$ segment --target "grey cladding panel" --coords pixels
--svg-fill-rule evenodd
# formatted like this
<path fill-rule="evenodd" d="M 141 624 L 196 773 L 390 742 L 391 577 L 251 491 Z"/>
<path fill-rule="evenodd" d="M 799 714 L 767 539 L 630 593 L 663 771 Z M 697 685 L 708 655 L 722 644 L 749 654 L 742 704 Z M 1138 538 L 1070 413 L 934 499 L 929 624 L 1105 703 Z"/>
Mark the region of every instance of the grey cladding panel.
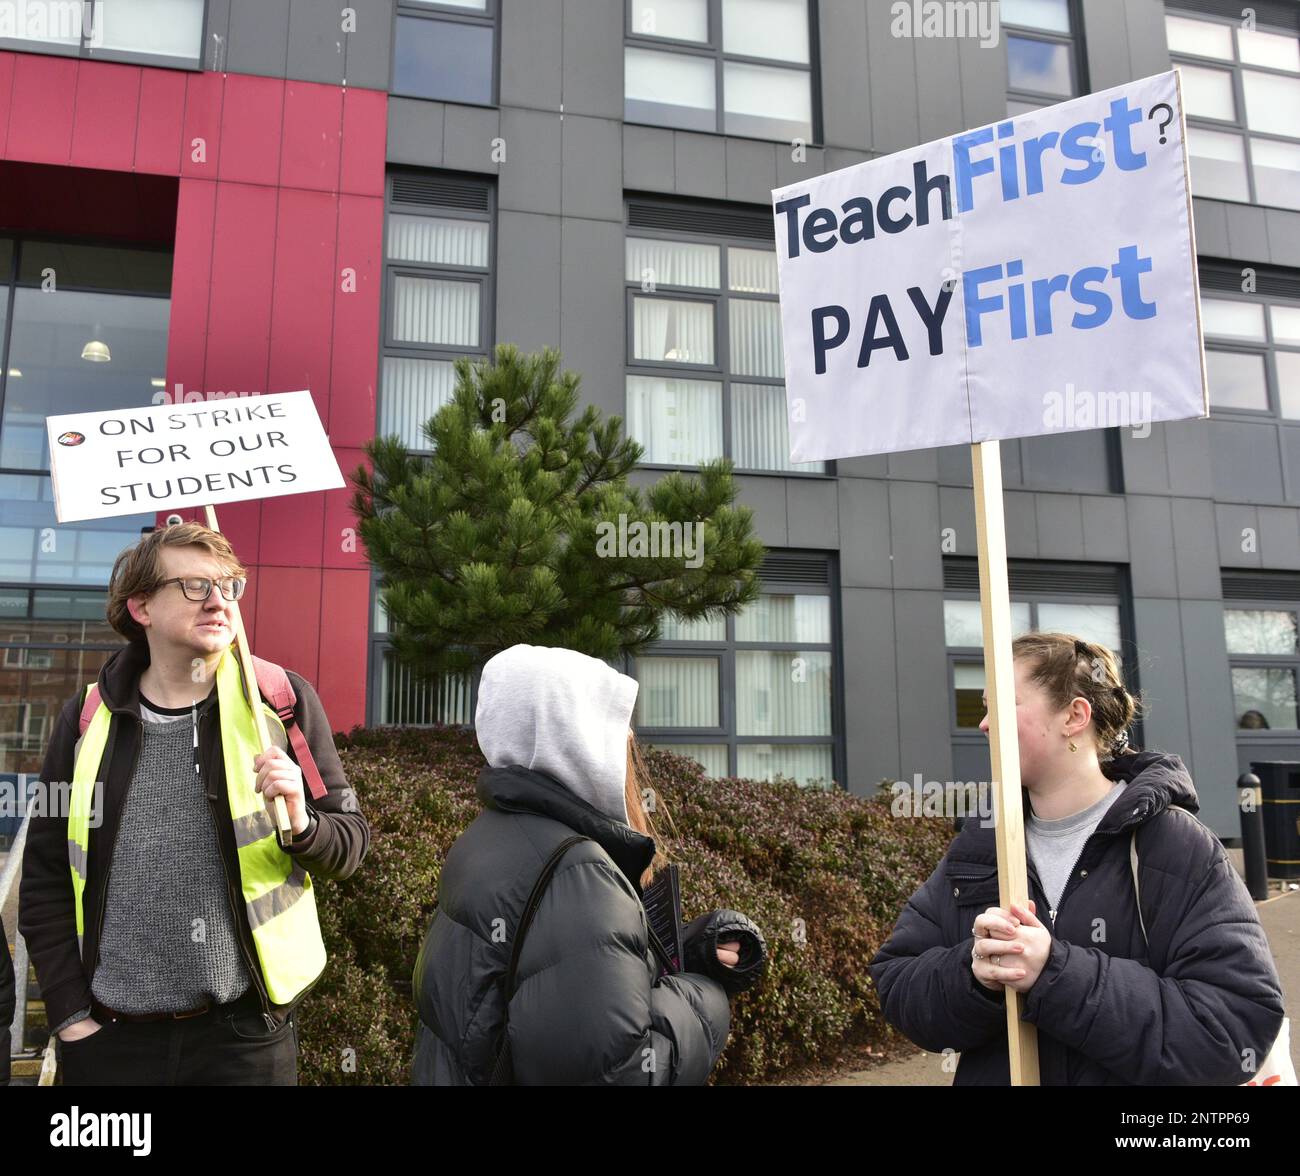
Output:
<path fill-rule="evenodd" d="M 345 75 L 346 45 L 348 35 L 344 32 L 341 8 L 318 0 L 291 0 L 291 8 L 286 73 L 289 78 L 340 86 Z M 362 20 L 363 13 L 357 11 L 358 25 Z"/>
<path fill-rule="evenodd" d="M 563 0 L 504 0 L 501 21 L 500 68 L 500 99 L 503 107 L 514 106 L 558 110 L 562 99 L 562 77 L 561 64 L 563 48 L 562 22 Z"/>
<path fill-rule="evenodd" d="M 893 37 L 890 30 L 892 19 L 889 4 L 871 3 L 866 5 L 868 51 L 867 72 L 870 94 L 872 140 L 869 147 L 879 155 L 920 144 L 916 69 L 912 40 Z"/>
<path fill-rule="evenodd" d="M 286 69 L 291 0 L 230 0 L 230 17 L 225 69 L 230 72 L 284 78 Z"/>
<path fill-rule="evenodd" d="M 1282 479 L 1277 426 L 1271 424 L 1230 421 L 1212 418 L 1205 425 L 1211 432 L 1210 442 L 1215 495 L 1219 500 L 1274 503 L 1282 501 Z"/>
<path fill-rule="evenodd" d="M 871 142 L 868 72 L 862 66 L 867 57 L 867 5 L 857 0 L 823 0 L 819 7 L 820 31 L 819 39 L 823 102 L 823 139 L 827 145 L 869 150 Z"/>
<path fill-rule="evenodd" d="M 394 0 L 352 0 L 350 5 L 356 12 L 355 29 L 347 34 L 345 64 L 347 85 L 382 90 L 388 90 L 393 29 Z"/>

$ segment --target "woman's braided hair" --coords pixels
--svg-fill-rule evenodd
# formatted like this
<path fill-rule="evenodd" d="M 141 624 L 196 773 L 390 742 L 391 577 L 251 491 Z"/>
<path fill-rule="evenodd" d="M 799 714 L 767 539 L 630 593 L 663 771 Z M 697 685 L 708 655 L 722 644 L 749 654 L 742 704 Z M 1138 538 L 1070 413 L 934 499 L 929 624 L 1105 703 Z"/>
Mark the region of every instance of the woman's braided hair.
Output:
<path fill-rule="evenodd" d="M 1141 704 L 1124 687 L 1118 661 L 1107 647 L 1060 632 L 1032 632 L 1013 640 L 1013 658 L 1025 660 L 1030 667 L 1030 677 L 1045 690 L 1051 705 L 1058 710 L 1064 710 L 1075 697 L 1083 697 L 1089 702 L 1092 712 L 1092 724 L 1099 761 L 1103 762 L 1122 752 L 1134 750 L 1128 746 L 1128 730 L 1136 716 L 1142 712 Z"/>

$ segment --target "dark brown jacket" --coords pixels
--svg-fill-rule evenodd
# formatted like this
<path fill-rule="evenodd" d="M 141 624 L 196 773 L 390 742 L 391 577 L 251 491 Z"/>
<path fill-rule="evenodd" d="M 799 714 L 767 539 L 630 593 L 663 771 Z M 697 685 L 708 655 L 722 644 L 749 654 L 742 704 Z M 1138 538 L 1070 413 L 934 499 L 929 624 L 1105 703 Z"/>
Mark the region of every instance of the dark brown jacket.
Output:
<path fill-rule="evenodd" d="M 97 678 L 102 701 L 112 711 L 100 801 L 92 815 L 84 906 L 86 926 L 82 954 L 77 951 L 75 906 L 68 858 L 67 814 L 82 700 L 81 692 L 64 703 L 54 728 L 42 770 L 46 798 L 60 798 L 31 820 L 23 862 L 19 922 L 37 974 L 50 1026 L 56 1026 L 91 1003 L 90 981 L 97 961 L 107 877 L 126 793 L 134 768 L 140 743 L 139 680 L 150 659 L 147 643 L 135 640 L 111 656 Z M 345 880 L 358 868 L 368 848 L 369 828 L 343 772 L 327 716 L 313 687 L 291 670 L 288 675 L 297 699 L 293 714 L 306 739 L 328 791 L 318 802 L 305 790 L 308 806 L 320 820 L 309 840 L 287 849 L 315 879 Z M 267 994 L 242 898 L 237 854 L 226 791 L 217 702 L 198 721 L 203 778 L 228 879 L 228 892 L 248 970 L 267 1013 L 281 1024 L 306 993 L 288 1005 L 273 1005 Z"/>

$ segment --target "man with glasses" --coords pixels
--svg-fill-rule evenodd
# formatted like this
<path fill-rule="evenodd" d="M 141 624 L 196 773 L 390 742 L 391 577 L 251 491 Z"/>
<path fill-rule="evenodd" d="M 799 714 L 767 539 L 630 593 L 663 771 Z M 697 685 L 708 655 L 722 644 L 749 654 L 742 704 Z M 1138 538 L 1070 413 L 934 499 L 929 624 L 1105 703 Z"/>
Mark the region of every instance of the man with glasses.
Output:
<path fill-rule="evenodd" d="M 23 865 L 19 922 L 36 969 L 50 1025 L 58 1036 L 64 1084 L 296 1084 L 296 1008 L 326 964 L 311 878 L 344 879 L 356 871 L 368 848 L 369 830 L 343 772 L 326 714 L 312 686 L 294 672 L 286 675 L 297 701 L 266 713 L 275 745 L 263 754 L 233 645 L 234 602 L 243 594 L 247 572 L 224 537 L 195 522 L 157 529 L 118 557 L 109 584 L 107 619 L 129 642 L 106 662 L 92 692 L 83 691 L 66 702 L 54 729 L 41 776 L 51 794 L 68 800 L 32 820 Z M 287 806 L 292 836 L 282 845 L 269 807 L 275 795 Z M 296 724 L 310 754 L 285 751 Z M 315 761 L 306 788 L 302 766 Z"/>

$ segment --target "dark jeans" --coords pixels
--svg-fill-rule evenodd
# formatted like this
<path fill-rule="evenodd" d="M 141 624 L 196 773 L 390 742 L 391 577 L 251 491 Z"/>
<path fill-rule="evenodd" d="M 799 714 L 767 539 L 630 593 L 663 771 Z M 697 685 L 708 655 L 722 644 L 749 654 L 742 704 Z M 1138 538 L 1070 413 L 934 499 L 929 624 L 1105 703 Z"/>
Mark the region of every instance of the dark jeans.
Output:
<path fill-rule="evenodd" d="M 295 1016 L 269 1033 L 256 999 L 243 998 L 195 1017 L 149 1022 L 111 1021 L 91 1035 L 69 1043 L 58 1038 L 57 1049 L 64 1086 L 95 1085 L 164 1086 L 187 1085 L 297 1085 L 297 1048 Z"/>

